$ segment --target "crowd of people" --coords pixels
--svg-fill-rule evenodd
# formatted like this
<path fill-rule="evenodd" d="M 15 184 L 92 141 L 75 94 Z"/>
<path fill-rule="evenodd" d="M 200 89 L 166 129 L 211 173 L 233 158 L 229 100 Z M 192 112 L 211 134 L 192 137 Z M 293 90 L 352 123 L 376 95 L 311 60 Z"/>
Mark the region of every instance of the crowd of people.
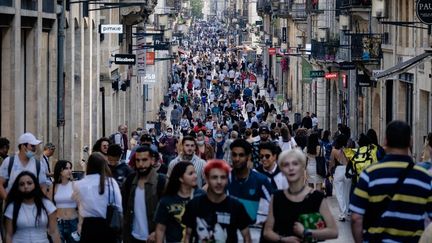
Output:
<path fill-rule="evenodd" d="M 183 47 L 185 53 L 172 66 L 170 94 L 173 109 L 169 115 L 162 104 L 159 112 L 164 124 L 158 128 L 137 129 L 129 133 L 127 125 L 120 125 L 117 132 L 96 141 L 88 158 L 83 164 L 86 175 L 82 178 L 72 174 L 74 163 L 61 159 L 56 161 L 52 172 L 50 157 L 55 153 L 55 145 L 46 143 L 41 157 L 36 155 L 37 148 L 42 142 L 29 132 L 18 138 L 18 152 L 8 156 L 9 144 L 8 139 L 0 138 L 0 198 L 5 201 L 3 239 L 7 242 L 66 242 L 126 242 L 313 242 L 337 238 L 339 234 L 337 222 L 330 211 L 328 197 L 335 195 L 339 206 L 339 224 L 351 222 L 354 242 L 431 242 L 431 226 L 427 227 L 432 215 L 432 184 L 430 155 L 423 163 L 415 163 L 410 155 L 411 129 L 405 122 L 395 121 L 388 124 L 383 146 L 378 142 L 377 134 L 371 129 L 356 140 L 352 138 L 350 128 L 341 124 L 335 133 L 320 129 L 316 115 L 307 113 L 300 122 L 291 124 L 285 113 L 278 111 L 270 100 L 278 84 L 258 58 L 253 62 L 238 54 L 237 49 L 225 41 L 229 33 L 220 22 L 194 22 L 189 37 Z M 432 134 L 424 150 L 429 154 L 432 150 Z M 256 74 L 264 79 L 263 88 L 257 81 Z M 260 88 L 269 94 L 263 95 Z"/>

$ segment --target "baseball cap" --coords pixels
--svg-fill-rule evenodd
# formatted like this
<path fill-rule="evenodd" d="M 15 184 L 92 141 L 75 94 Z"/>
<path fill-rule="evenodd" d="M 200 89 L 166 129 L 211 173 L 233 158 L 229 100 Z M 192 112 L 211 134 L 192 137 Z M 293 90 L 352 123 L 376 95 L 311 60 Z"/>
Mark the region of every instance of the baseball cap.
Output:
<path fill-rule="evenodd" d="M 259 129 L 259 133 L 263 133 L 264 132 L 269 133 L 270 131 L 268 127 L 266 126 L 261 126 Z"/>
<path fill-rule="evenodd" d="M 18 144 L 25 144 L 27 143 L 33 145 L 38 145 L 42 142 L 41 140 L 37 140 L 35 136 L 31 133 L 25 133 L 21 135 L 18 140 Z"/>

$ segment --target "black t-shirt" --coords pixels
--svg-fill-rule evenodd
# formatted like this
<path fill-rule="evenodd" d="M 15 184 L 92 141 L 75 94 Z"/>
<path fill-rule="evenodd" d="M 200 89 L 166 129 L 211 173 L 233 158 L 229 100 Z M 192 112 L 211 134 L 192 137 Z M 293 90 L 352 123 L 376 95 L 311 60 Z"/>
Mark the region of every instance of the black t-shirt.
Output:
<path fill-rule="evenodd" d="M 274 223 L 273 230 L 280 235 L 285 236 L 294 236 L 293 229 L 294 223 L 298 221 L 299 216 L 302 214 L 306 214 L 318 212 L 322 201 L 324 198 L 324 194 L 318 191 L 314 191 L 308 194 L 302 202 L 294 202 L 289 200 L 285 195 L 283 190 L 279 190 L 273 194 L 273 215 L 275 220 Z"/>
<path fill-rule="evenodd" d="M 181 218 L 184 213 L 186 205 L 190 198 L 183 198 L 177 195 L 173 196 L 170 195 L 162 197 L 158 205 L 155 216 L 154 221 L 157 224 L 162 224 L 166 226 L 166 242 L 182 242 L 184 235 L 185 229 L 185 225 L 181 223 L 182 218 Z"/>
<path fill-rule="evenodd" d="M 193 239 L 192 242 L 202 242 L 206 240 L 212 242 L 230 242 L 237 243 L 237 229 L 241 230 L 245 229 L 249 225 L 253 223 L 242 204 L 238 200 L 228 196 L 221 203 L 214 203 L 210 201 L 206 194 L 193 199 L 186 205 L 186 209 L 182 221 L 188 228 L 192 228 L 193 232 L 192 235 Z"/>

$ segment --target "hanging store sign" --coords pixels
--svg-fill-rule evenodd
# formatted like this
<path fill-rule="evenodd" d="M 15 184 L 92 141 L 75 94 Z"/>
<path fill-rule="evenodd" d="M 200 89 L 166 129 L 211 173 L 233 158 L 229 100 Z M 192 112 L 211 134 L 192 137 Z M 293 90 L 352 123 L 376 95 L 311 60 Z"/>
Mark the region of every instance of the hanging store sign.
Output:
<path fill-rule="evenodd" d="M 325 76 L 326 79 L 337 79 L 338 77 L 338 73 L 326 73 Z"/>
<path fill-rule="evenodd" d="M 416 7 L 416 14 L 419 20 L 425 24 L 432 25 L 432 2 L 429 0 L 417 0 Z"/>
<path fill-rule="evenodd" d="M 272 56 L 276 54 L 276 48 L 268 48 L 268 52 L 270 56 L 271 55 Z"/>
<path fill-rule="evenodd" d="M 119 34 L 123 33 L 123 25 L 117 24 L 101 24 L 100 27 L 100 33 L 102 34 L 115 33 Z"/>
<path fill-rule="evenodd" d="M 356 68 L 356 67 L 355 63 L 351 62 L 342 62 L 340 63 L 339 64 L 339 69 L 342 70 L 355 70 Z"/>
<path fill-rule="evenodd" d="M 359 87 L 370 87 L 372 86 L 372 82 L 371 81 L 370 76 L 366 75 L 364 71 L 360 70 L 357 73 L 357 83 Z"/>
<path fill-rule="evenodd" d="M 114 58 L 114 63 L 120 65 L 135 65 L 136 63 L 136 55 L 132 54 L 116 54 Z"/>
<path fill-rule="evenodd" d="M 310 71 L 310 77 L 313 78 L 320 78 L 325 77 L 325 71 L 321 70 L 312 70 L 314 71 Z"/>
<path fill-rule="evenodd" d="M 155 52 L 146 52 L 146 65 L 154 65 L 155 61 Z"/>
<path fill-rule="evenodd" d="M 152 71 L 150 71 L 144 75 L 140 77 L 141 85 L 148 83 L 155 83 L 156 81 L 156 76 L 154 72 Z"/>
<path fill-rule="evenodd" d="M 169 50 L 170 44 L 170 42 L 162 41 L 155 41 L 154 44 L 154 50 Z"/>
<path fill-rule="evenodd" d="M 282 27 L 282 42 L 285 43 L 287 42 L 287 28 L 286 27 Z"/>

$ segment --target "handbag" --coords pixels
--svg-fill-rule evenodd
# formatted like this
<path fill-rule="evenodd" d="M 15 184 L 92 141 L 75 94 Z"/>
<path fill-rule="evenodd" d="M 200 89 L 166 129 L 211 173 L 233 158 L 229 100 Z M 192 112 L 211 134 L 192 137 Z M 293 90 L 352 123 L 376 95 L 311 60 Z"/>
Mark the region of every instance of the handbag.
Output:
<path fill-rule="evenodd" d="M 320 146 L 319 154 L 315 157 L 316 161 L 316 173 L 322 177 L 324 177 L 325 178 L 327 174 L 326 166 L 326 162 L 325 158 L 322 153 L 322 146 Z"/>
<path fill-rule="evenodd" d="M 298 222 L 302 224 L 303 225 L 305 229 L 309 230 L 322 229 L 326 228 L 326 225 L 323 217 L 320 213 L 316 212 L 315 213 L 301 214 L 298 219 Z M 303 242 L 317 242 L 311 237 L 306 237 Z"/>
<path fill-rule="evenodd" d="M 119 208 L 116 204 L 116 200 L 113 185 L 112 178 L 108 178 L 108 203 L 106 213 L 106 219 L 108 226 L 111 230 L 117 234 L 120 234 L 122 230 L 123 222 L 123 216 L 119 209 Z M 113 200 L 111 202 L 111 192 L 112 194 L 112 198 Z"/>

